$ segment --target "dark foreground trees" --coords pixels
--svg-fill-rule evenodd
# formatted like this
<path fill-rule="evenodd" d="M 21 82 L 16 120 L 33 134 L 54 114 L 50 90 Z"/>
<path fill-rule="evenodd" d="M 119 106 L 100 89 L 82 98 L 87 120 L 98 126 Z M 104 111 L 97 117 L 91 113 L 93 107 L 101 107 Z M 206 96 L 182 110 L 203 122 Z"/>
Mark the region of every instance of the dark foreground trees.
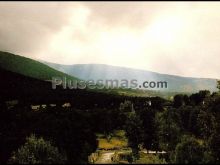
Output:
<path fill-rule="evenodd" d="M 139 116 L 134 112 L 130 112 L 128 115 L 127 121 L 125 125 L 126 135 L 128 139 L 128 144 L 130 148 L 131 146 L 132 152 L 133 161 L 135 161 L 140 158 L 139 157 L 140 146 L 143 142 L 144 136 L 143 126 L 142 121 L 141 121 Z"/>
<path fill-rule="evenodd" d="M 1 115 L 0 116 L 0 163 L 8 162 L 12 152 L 16 150 L 11 160 L 15 157 L 14 162 L 25 161 L 24 157 L 29 151 L 25 143 L 28 136 L 33 133 L 38 137 L 43 137 L 46 142 L 49 141 L 57 148 L 49 149 L 51 146 L 45 142 L 46 151 L 58 154 L 65 155 L 65 162 L 70 163 L 87 163 L 88 156 L 97 149 L 97 142 L 95 133 L 100 132 L 108 137 L 116 129 L 125 129 L 130 148 L 132 148 L 134 161 L 139 158 L 139 152 L 143 147 L 148 150 L 161 151 L 165 151 L 165 157 L 167 162 L 174 163 L 220 163 L 220 136 L 220 97 L 219 93 L 211 94 L 207 91 L 202 91 L 190 96 L 182 95 L 176 96 L 173 104 L 166 104 L 159 98 L 133 98 L 128 101 L 122 97 L 114 103 L 113 99 L 109 98 L 113 103 L 105 107 L 106 102 L 101 107 L 94 105 L 95 97 L 92 103 L 86 103 L 91 105 L 87 107 L 82 103 L 84 109 L 56 107 L 41 109 L 38 111 L 33 111 L 28 107 L 24 105 L 19 105 L 13 108 L 9 109 L 2 104 L 0 104 Z M 37 162 L 39 158 L 34 157 L 32 161 Z M 148 104 L 150 99 L 152 104 Z"/>
<path fill-rule="evenodd" d="M 216 93 L 210 94 L 210 91 L 204 90 L 190 96 L 182 95 L 177 95 L 174 99 L 173 105 L 163 106 L 162 110 L 151 106 L 145 106 L 134 110 L 133 115 L 128 116 L 128 121 L 126 125 L 127 136 L 130 144 L 136 144 L 130 146 L 137 150 L 139 145 L 141 145 L 148 150 L 154 150 L 159 151 L 163 150 L 166 151 L 166 161 L 172 163 L 180 163 L 186 164 L 191 163 L 195 164 L 202 163 L 220 163 L 220 98 L 220 94 Z"/>
<path fill-rule="evenodd" d="M 31 135 L 31 136 L 27 138 L 26 143 L 16 151 L 13 154 L 9 161 L 10 164 L 63 164 L 67 162 L 67 157 L 59 152 L 57 147 L 52 146 L 50 142 L 48 141 L 46 141 L 42 138 L 36 138 L 35 135 Z"/>
<path fill-rule="evenodd" d="M 189 164 L 199 164 L 203 163 L 204 153 L 205 149 L 203 145 L 199 144 L 199 143 L 195 138 L 190 136 L 185 136 L 185 134 L 182 138 L 181 142 L 177 144 L 175 151 L 175 158 L 174 163 Z"/>
<path fill-rule="evenodd" d="M 58 107 L 56 108 L 47 108 L 37 111 L 33 111 L 30 109 L 23 107 L 14 107 L 14 108 L 6 110 L 1 109 L 0 124 L 1 122 L 0 133 L 0 163 L 6 163 L 11 156 L 12 152 L 17 151 L 21 146 L 25 145 L 26 137 L 29 137 L 32 133 L 39 137 L 43 137 L 46 141 L 50 141 L 53 145 L 57 147 L 60 152 L 65 154 L 67 159 L 66 163 L 87 163 L 88 159 L 88 155 L 95 151 L 97 147 L 97 143 L 95 133 L 90 123 L 90 119 L 88 118 L 86 113 L 79 111 L 75 109 Z M 26 153 L 22 151 L 28 147 L 24 147 L 24 149 L 20 150 L 19 154 Z M 21 158 L 19 157 L 17 160 Z"/>

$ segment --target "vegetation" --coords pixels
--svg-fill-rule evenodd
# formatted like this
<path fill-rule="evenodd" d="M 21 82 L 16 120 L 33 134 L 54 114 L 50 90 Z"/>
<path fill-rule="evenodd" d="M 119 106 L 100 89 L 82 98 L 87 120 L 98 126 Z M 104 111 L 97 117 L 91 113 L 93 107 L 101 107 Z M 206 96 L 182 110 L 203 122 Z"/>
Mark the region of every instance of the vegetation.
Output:
<path fill-rule="evenodd" d="M 59 77 L 65 77 L 69 79 L 78 79 L 73 76 L 71 76 L 56 70 L 42 63 L 35 60 L 30 59 L 22 56 L 16 55 L 9 53 L 0 51 L 0 68 L 17 73 L 30 77 L 36 78 L 42 80 L 52 80 L 52 77 L 56 76 Z"/>
<path fill-rule="evenodd" d="M 220 91 L 211 93 L 210 91 L 204 90 L 190 95 L 180 94 L 176 95 L 173 100 L 168 100 L 158 97 L 143 97 L 123 95 L 86 90 L 63 90 L 60 88 L 52 91 L 50 83 L 16 73 L 0 68 L 0 75 L 4 78 L 0 83 L 0 163 L 14 163 L 78 163 L 83 164 L 88 163 L 88 156 L 100 149 L 105 149 L 112 150 L 112 152 L 129 147 L 126 158 L 127 163 L 191 163 L 195 164 L 202 163 L 220 163 Z M 33 105 L 40 105 L 38 110 L 32 109 Z M 55 103 L 55 107 L 50 105 Z M 217 85 L 219 89 L 219 80 Z M 31 133 L 35 135 L 30 137 Z M 66 104 L 71 106 L 65 107 Z"/>
<path fill-rule="evenodd" d="M 125 125 L 126 135 L 128 138 L 128 143 L 130 148 L 131 146 L 132 152 L 133 161 L 135 161 L 140 158 L 139 156 L 140 146 L 141 142 L 142 144 L 143 138 L 143 133 L 142 122 L 139 117 L 135 112 L 131 112 L 128 117 L 127 121 Z"/>
<path fill-rule="evenodd" d="M 97 135 L 98 139 L 97 137 L 98 143 L 98 149 L 110 150 L 117 149 L 122 149 L 127 147 L 128 145 L 127 139 L 125 135 L 125 132 L 122 130 L 117 130 L 112 133 L 114 134 L 108 135 L 106 138 L 104 134 L 99 134 Z"/>
<path fill-rule="evenodd" d="M 193 164 L 199 164 L 203 163 L 204 151 L 204 146 L 201 145 L 194 137 L 188 136 L 183 136 L 181 142 L 176 146 L 175 153 L 175 163 Z"/>
<path fill-rule="evenodd" d="M 157 155 L 152 155 L 154 154 L 148 155 L 150 154 L 141 153 L 140 155 L 140 159 L 135 162 L 138 164 L 167 164 L 167 161 L 166 163 L 165 159 L 162 158 L 162 159 Z"/>
<path fill-rule="evenodd" d="M 59 153 L 58 148 L 52 146 L 50 142 L 46 141 L 42 138 L 37 138 L 33 135 L 31 135 L 31 136 L 27 138 L 27 141 L 18 151 L 14 152 L 10 160 L 9 159 L 9 163 L 24 164 L 56 164 L 54 163 L 62 164 L 66 162 L 66 157 Z"/>

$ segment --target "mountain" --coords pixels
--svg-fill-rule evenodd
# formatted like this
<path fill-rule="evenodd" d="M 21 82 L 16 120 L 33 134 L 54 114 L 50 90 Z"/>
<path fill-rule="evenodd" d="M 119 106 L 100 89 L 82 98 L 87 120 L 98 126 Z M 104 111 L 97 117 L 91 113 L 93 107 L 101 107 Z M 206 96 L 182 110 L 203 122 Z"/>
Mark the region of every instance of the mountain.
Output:
<path fill-rule="evenodd" d="M 76 77 L 72 76 L 66 74 L 56 70 L 42 63 L 32 59 L 17 55 L 12 54 L 7 52 L 4 52 L 0 51 L 0 67 L 3 69 L 17 73 L 30 77 L 42 80 L 51 80 L 53 76 L 64 77 L 64 76 L 70 79 L 77 79 Z"/>
<path fill-rule="evenodd" d="M 100 79 L 103 80 L 113 80 L 115 79 L 120 80 L 127 79 L 125 80 L 130 80 L 134 79 L 138 80 L 140 86 L 144 81 L 149 81 L 147 82 L 153 81 L 157 82 L 162 81 L 166 81 L 168 85 L 168 88 L 164 88 L 156 89 L 157 90 L 173 92 L 188 92 L 192 93 L 193 92 L 197 92 L 200 90 L 205 90 L 216 91 L 216 79 L 204 78 L 183 77 L 179 76 L 158 73 L 149 71 L 120 67 L 106 65 L 100 64 L 84 64 L 66 65 L 56 64 L 54 63 L 42 62 L 49 66 L 55 69 L 70 75 L 73 75 L 81 79 L 86 80 L 92 80 L 96 81 Z M 150 89 L 149 87 L 148 90 Z"/>
<path fill-rule="evenodd" d="M 37 79 L 22 75 L 23 74 L 16 73 L 0 68 L 0 74 L 3 78 L 0 82 L 0 108 L 8 103 L 15 101 L 19 103 L 18 107 L 24 107 L 24 105 L 27 109 L 31 105 L 36 105 L 43 104 L 47 105 L 52 104 L 61 105 L 68 102 L 72 105 L 77 109 L 84 109 L 86 110 L 95 108 L 104 108 L 108 107 L 110 108 L 117 109 L 120 105 L 120 104 L 126 100 L 130 100 L 135 98 L 144 101 L 151 99 L 153 104 L 158 104 L 158 100 L 164 100 L 157 97 L 145 98 L 147 97 L 141 97 L 121 96 L 114 92 L 105 92 L 93 90 L 79 89 L 69 89 L 63 90 L 62 86 L 58 86 L 56 90 L 51 88 L 51 83 L 46 81 Z"/>
<path fill-rule="evenodd" d="M 125 79 L 129 81 L 135 78 L 141 86 L 144 81 L 153 81 L 157 82 L 162 81 L 166 81 L 168 85 L 168 88 L 156 88 L 152 89 L 164 92 L 181 92 L 188 93 L 197 92 L 200 90 L 205 90 L 216 91 L 216 79 L 204 78 L 200 78 L 184 77 L 158 73 L 149 71 L 120 67 L 106 65 L 100 64 L 87 64 L 65 65 L 57 64 L 40 61 L 40 62 L 32 59 L 17 55 L 12 54 L 7 52 L 0 51 L 0 68 L 29 77 L 35 78 L 41 80 L 51 80 L 53 76 L 61 77 L 65 77 L 68 79 L 73 79 L 92 80 L 96 81 L 101 79 L 102 81 L 109 80 L 121 80 Z M 151 88 L 147 88 L 147 90 L 151 90 Z"/>
<path fill-rule="evenodd" d="M 32 96 L 34 95 L 38 96 L 37 99 L 44 99 L 50 95 L 54 95 L 54 91 L 49 89 L 51 89 L 51 83 L 46 83 L 40 80 L 51 80 L 53 76 L 64 77 L 68 79 L 80 80 L 73 75 L 66 74 L 51 67 L 41 62 L 28 58 L 22 56 L 0 51 L 0 75 L 3 77 L 0 83 L 1 88 L 0 93 L 0 99 L 2 95 L 7 98 L 17 98 L 17 97 L 21 98 L 25 97 L 26 98 L 36 98 Z M 100 90 L 93 89 L 95 90 L 86 89 L 86 91 L 90 93 L 91 96 L 91 92 L 117 95 L 136 96 L 145 96 L 143 97 L 152 96 L 150 97 L 157 96 L 161 96 L 161 97 L 173 95 L 173 93 L 165 93 L 150 91 L 133 90 L 125 89 L 114 89 L 105 90 L 107 89 Z M 66 96 L 72 96 L 71 92 L 79 94 L 79 90 L 71 90 L 72 92 L 67 91 L 68 95 L 64 94 L 66 92 L 59 89 L 63 92 L 58 93 Z M 54 96 L 50 97 L 54 99 Z"/>

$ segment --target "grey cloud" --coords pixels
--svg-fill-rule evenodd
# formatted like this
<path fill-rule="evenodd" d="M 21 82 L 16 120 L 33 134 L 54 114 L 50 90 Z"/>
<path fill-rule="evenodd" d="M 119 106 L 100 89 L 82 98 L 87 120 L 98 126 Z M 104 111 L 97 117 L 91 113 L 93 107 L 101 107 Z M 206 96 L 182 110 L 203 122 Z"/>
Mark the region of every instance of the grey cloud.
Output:
<path fill-rule="evenodd" d="M 143 2 L 100 2 L 98 3 L 92 2 L 21 2 L 0 2 L 0 50 L 10 51 L 16 53 L 21 53 L 30 55 L 35 54 L 34 52 L 44 48 L 49 42 L 52 36 L 61 30 L 66 25 L 67 25 L 72 11 L 80 5 L 82 5 L 91 11 L 88 22 L 88 30 L 79 29 L 72 32 L 72 39 L 87 43 L 94 38 L 96 31 L 91 32 L 89 28 L 96 29 L 96 26 L 102 27 L 113 28 L 120 26 L 124 26 L 130 28 L 140 29 L 146 26 L 154 18 L 156 11 L 165 11 L 173 7 L 166 4 L 162 5 L 154 2 L 149 3 Z"/>
<path fill-rule="evenodd" d="M 67 63 L 89 63 L 94 61 L 98 63 L 106 63 L 110 64 L 118 61 L 117 65 L 124 65 L 131 67 L 149 69 L 145 64 L 145 59 L 151 70 L 165 73 L 197 76 L 210 77 L 218 76 L 219 47 L 220 37 L 219 25 L 220 11 L 220 3 L 167 2 L 0 2 L 0 50 L 7 51 L 31 57 L 39 57 L 44 60 Z M 161 27 L 169 16 L 176 16 L 185 22 L 179 32 L 172 34 L 177 36 L 176 42 L 172 43 L 169 48 L 164 41 L 160 42 L 157 35 L 155 40 L 145 33 L 158 22 L 162 21 Z M 124 45 L 120 43 L 113 48 L 114 40 L 119 40 L 126 36 L 131 35 L 128 39 L 137 41 L 141 46 L 139 52 L 133 54 L 127 53 L 121 54 L 116 52 L 123 50 Z M 168 29 L 172 28 L 172 22 L 168 21 L 169 25 L 165 28 L 158 28 L 164 33 L 171 34 Z M 90 14 L 84 13 L 84 10 L 81 11 L 79 7 L 87 8 Z M 205 61 L 207 64 L 206 70 L 201 73 Z M 81 16 L 86 19 L 81 21 Z M 126 57 L 125 61 L 122 57 Z M 78 12 L 74 13 L 75 9 Z"/>
<path fill-rule="evenodd" d="M 58 3 L 53 2 L 53 3 L 49 2 L 45 3 L 41 2 L 34 3 L 30 2 L 0 2 L 0 49 L 5 51 L 9 51 L 17 53 L 31 54 L 39 49 L 44 47 L 48 42 L 51 36 L 55 33 L 59 31 L 68 21 L 68 12 L 70 8 L 68 4 Z"/>

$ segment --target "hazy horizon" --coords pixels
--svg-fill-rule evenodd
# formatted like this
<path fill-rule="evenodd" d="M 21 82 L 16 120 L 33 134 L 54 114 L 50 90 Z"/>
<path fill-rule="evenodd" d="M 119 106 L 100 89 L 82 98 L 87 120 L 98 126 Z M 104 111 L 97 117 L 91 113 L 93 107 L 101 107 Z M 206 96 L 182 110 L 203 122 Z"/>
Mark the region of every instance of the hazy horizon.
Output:
<path fill-rule="evenodd" d="M 0 2 L 0 50 L 17 54 L 34 59 L 40 59 L 49 62 L 68 65 L 75 64 L 103 64 L 144 70 L 166 74 L 188 77 L 209 78 L 220 78 L 220 67 L 219 63 L 220 55 L 220 46 L 219 48 L 220 36 L 219 22 L 220 16 L 220 2 Z"/>

